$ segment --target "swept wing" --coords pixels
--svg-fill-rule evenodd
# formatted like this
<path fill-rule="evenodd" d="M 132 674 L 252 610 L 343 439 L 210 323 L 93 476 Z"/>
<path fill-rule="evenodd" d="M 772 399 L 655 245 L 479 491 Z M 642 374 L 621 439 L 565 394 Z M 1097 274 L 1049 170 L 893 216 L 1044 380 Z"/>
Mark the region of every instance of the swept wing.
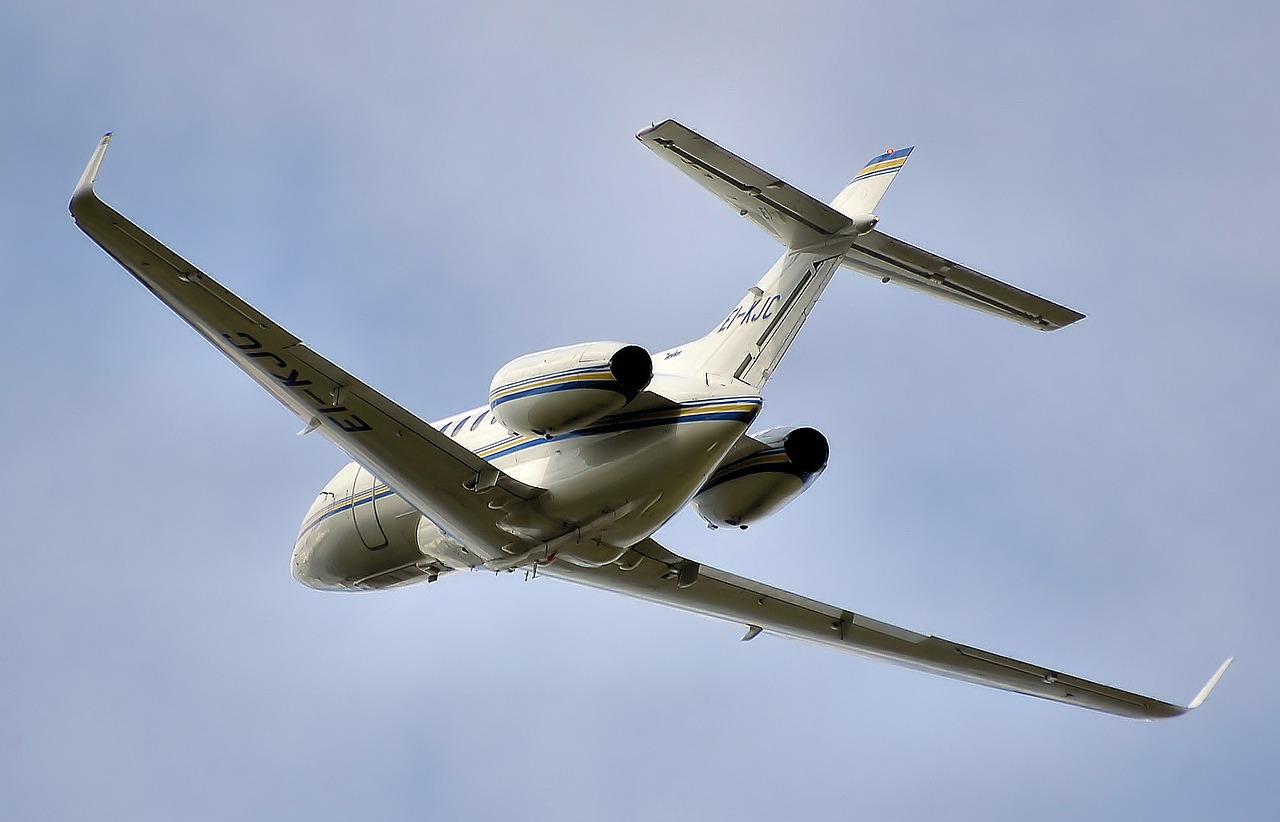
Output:
<path fill-rule="evenodd" d="M 637 544 L 617 565 L 590 569 L 555 563 L 541 573 L 741 624 L 747 629 L 746 640 L 763 631 L 988 686 L 1122 716 L 1151 720 L 1181 715 L 1202 703 L 1232 660 L 1224 662 L 1192 702 L 1185 706 L 1166 702 L 940 638 L 924 635 L 685 559 L 650 539 Z"/>
<path fill-rule="evenodd" d="M 375 474 L 411 504 L 472 546 L 498 545 L 513 538 L 496 528 L 496 507 L 531 499 L 542 491 L 514 479 L 301 343 L 298 339 L 103 202 L 94 191 L 94 182 L 111 134 L 102 138 L 70 201 L 70 213 L 79 227 L 165 304 L 306 423 Z"/>

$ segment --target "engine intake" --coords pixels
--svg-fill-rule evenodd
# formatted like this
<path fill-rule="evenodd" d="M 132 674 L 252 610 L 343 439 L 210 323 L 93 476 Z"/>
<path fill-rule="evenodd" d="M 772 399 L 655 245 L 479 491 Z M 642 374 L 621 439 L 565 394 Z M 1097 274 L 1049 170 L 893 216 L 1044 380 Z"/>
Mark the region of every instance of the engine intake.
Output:
<path fill-rule="evenodd" d="M 826 437 L 814 428 L 794 427 L 769 429 L 745 438 L 748 442 L 739 444 L 694 497 L 693 505 L 698 514 L 713 527 L 729 526 L 742 528 L 768 517 L 797 497 L 820 475 L 827 465 L 830 451 Z"/>
<path fill-rule="evenodd" d="M 643 347 L 606 341 L 558 348 L 523 356 L 508 363 L 499 370 L 491 383 L 489 401 L 494 413 L 511 431 L 548 437 L 577 430 L 621 409 L 647 387 L 653 376 L 652 357 Z"/>

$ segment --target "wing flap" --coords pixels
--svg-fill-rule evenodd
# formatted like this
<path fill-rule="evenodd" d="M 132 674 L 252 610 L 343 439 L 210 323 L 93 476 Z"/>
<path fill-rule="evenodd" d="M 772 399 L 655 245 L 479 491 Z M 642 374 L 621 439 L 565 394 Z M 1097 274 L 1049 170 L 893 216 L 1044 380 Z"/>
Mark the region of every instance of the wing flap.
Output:
<path fill-rule="evenodd" d="M 94 180 L 109 139 L 107 134 L 95 152 L 71 200 L 70 211 L 77 225 L 135 278 L 285 406 L 393 488 L 399 494 L 440 525 L 477 546 L 499 544 L 510 537 L 496 530 L 496 512 L 489 503 L 504 505 L 531 499 L 542 492 L 497 470 L 492 465 L 309 348 L 294 336 L 103 202 L 94 192 Z M 482 494 L 471 490 L 482 473 L 488 478 Z"/>
<path fill-rule="evenodd" d="M 1180 706 L 933 636 L 924 635 L 704 565 L 699 566 L 695 583 L 681 587 L 678 570 L 690 562 L 649 539 L 639 544 L 617 565 L 588 569 L 557 563 L 544 567 L 543 574 L 636 597 L 815 644 L 984 685 L 1121 716 L 1149 720 L 1180 715 L 1199 705 L 1225 669 L 1224 665 L 1190 706 Z"/>
<path fill-rule="evenodd" d="M 874 230 L 857 239 L 842 261 L 845 267 L 925 292 L 935 296 L 1046 331 L 1060 328 L 1082 319 L 1085 315 L 875 230 Z"/>

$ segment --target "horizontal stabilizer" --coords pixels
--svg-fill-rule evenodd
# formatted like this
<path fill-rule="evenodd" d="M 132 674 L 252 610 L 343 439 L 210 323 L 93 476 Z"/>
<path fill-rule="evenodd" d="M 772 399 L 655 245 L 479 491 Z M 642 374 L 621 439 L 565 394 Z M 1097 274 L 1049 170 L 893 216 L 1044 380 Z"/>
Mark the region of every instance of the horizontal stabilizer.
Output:
<path fill-rule="evenodd" d="M 636 134 L 638 140 L 789 248 L 807 247 L 839 233 L 851 224 L 849 217 L 746 161 L 674 120 L 668 120 Z"/>
<path fill-rule="evenodd" d="M 748 162 L 672 119 L 637 133 L 638 140 L 792 250 L 831 248 L 833 243 L 851 242 L 841 264 L 845 267 L 1042 330 L 1055 330 L 1083 318 L 1082 314 L 873 229 L 878 219 L 870 213 L 914 149 L 891 150 L 872 159 L 829 206 Z"/>
<path fill-rule="evenodd" d="M 844 266 L 868 275 L 909 287 L 970 307 L 1046 331 L 1058 329 L 1082 319 L 1085 315 L 875 230 L 874 230 L 857 239 L 842 261 Z"/>

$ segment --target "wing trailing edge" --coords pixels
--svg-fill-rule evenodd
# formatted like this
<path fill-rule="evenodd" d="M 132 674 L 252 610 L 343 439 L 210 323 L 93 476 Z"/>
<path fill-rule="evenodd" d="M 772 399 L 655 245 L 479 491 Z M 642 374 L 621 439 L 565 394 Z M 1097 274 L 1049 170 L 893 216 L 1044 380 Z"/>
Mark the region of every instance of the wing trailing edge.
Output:
<path fill-rule="evenodd" d="M 587 569 L 556 563 L 543 567 L 540 573 L 674 607 L 747 627 L 749 639 L 762 631 L 973 683 L 1130 718 L 1152 720 L 1181 716 L 1203 703 L 1232 661 L 1224 662 L 1188 706 L 1176 704 L 926 634 L 919 633 L 685 559 L 650 538 L 633 547 L 618 565 Z M 681 585 L 680 572 L 696 565 L 696 579 Z"/>

